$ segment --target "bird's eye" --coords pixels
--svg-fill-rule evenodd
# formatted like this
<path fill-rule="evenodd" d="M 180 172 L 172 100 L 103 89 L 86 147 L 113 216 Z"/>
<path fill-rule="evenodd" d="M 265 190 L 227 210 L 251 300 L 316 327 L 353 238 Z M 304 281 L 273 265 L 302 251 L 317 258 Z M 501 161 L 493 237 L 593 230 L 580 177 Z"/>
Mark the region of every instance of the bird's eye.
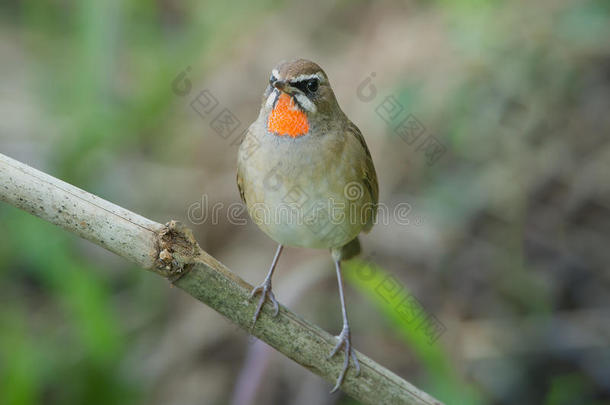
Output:
<path fill-rule="evenodd" d="M 276 77 L 272 74 L 270 77 L 269 82 L 272 87 L 273 85 L 277 80 Z"/>
<path fill-rule="evenodd" d="M 318 79 L 311 79 L 307 81 L 306 86 L 307 90 L 312 93 L 313 93 L 317 91 L 319 86 L 319 82 Z"/>

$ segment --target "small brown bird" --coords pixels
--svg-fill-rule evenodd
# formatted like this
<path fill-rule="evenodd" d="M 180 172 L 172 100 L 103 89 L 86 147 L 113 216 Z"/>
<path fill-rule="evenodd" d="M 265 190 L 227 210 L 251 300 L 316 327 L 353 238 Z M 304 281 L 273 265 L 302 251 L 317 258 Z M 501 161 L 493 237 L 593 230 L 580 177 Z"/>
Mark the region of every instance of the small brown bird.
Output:
<path fill-rule="evenodd" d="M 335 355 L 342 348 L 344 352 L 344 364 L 332 393 L 342 384 L 351 357 L 358 376 L 360 371 L 358 360 L 352 348 L 341 274 L 341 261 L 351 258 L 360 252 L 358 235 L 361 231 L 368 232 L 375 221 L 378 199 L 378 183 L 371 156 L 361 132 L 345 115 L 338 104 L 325 72 L 315 63 L 302 59 L 279 63 L 272 71 L 269 83 L 264 93 L 259 116 L 249 129 L 242 142 L 238 153 L 237 182 L 240 194 L 254 222 L 269 236 L 279 244 L 270 268 L 263 283 L 251 291 L 251 298 L 260 292 L 261 296 L 253 317 L 255 323 L 266 299 L 273 304 L 276 316 L 280 310 L 271 288 L 271 278 L 284 246 L 329 249 L 335 264 L 343 318 L 343 328 L 329 358 Z"/>

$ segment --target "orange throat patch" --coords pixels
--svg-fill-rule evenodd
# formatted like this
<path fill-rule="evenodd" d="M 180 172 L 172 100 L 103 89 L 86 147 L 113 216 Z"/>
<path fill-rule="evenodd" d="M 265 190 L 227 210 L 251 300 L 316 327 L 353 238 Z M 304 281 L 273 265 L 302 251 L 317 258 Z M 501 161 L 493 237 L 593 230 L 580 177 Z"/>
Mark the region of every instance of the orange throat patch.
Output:
<path fill-rule="evenodd" d="M 270 114 L 268 120 L 268 131 L 281 136 L 288 136 L 295 138 L 306 134 L 309 130 L 309 124 L 306 114 L 298 108 L 292 97 L 285 93 L 281 93 L 274 108 Z"/>

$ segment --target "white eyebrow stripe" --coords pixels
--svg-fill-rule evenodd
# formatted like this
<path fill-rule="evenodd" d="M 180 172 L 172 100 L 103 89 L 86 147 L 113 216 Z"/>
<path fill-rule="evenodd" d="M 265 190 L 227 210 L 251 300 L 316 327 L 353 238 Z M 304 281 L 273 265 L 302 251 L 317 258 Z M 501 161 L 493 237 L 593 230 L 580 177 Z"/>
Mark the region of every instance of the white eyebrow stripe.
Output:
<path fill-rule="evenodd" d="M 308 97 L 300 93 L 295 93 L 294 96 L 301 106 L 305 109 L 310 112 L 316 112 L 316 107 L 314 103 L 310 101 Z"/>
<path fill-rule="evenodd" d="M 322 73 L 320 72 L 316 72 L 318 73 L 310 74 L 303 74 L 291 79 L 290 82 L 298 82 L 316 78 L 320 81 L 324 81 L 326 79 Z"/>
<path fill-rule="evenodd" d="M 279 71 L 277 69 L 273 69 L 271 73 L 272 73 L 272 77 L 273 75 L 276 79 L 279 78 Z"/>

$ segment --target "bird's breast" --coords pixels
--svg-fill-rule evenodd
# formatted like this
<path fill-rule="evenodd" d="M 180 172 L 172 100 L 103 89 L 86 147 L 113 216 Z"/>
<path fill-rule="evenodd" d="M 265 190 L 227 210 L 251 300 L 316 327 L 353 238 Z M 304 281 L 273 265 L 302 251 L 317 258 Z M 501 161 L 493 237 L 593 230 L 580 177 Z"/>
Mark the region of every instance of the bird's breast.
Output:
<path fill-rule="evenodd" d="M 316 138 L 310 135 L 293 138 L 275 136 L 266 132 L 257 139 L 258 147 L 246 159 L 240 158 L 241 172 L 245 198 L 249 213 L 253 220 L 262 230 L 279 243 L 287 245 L 314 248 L 327 248 L 343 246 L 355 237 L 362 228 L 361 212 L 364 201 L 362 186 L 361 193 L 346 193 L 346 187 L 350 184 L 355 185 L 357 180 L 352 162 L 342 154 L 343 148 L 341 137 L 330 134 Z"/>

